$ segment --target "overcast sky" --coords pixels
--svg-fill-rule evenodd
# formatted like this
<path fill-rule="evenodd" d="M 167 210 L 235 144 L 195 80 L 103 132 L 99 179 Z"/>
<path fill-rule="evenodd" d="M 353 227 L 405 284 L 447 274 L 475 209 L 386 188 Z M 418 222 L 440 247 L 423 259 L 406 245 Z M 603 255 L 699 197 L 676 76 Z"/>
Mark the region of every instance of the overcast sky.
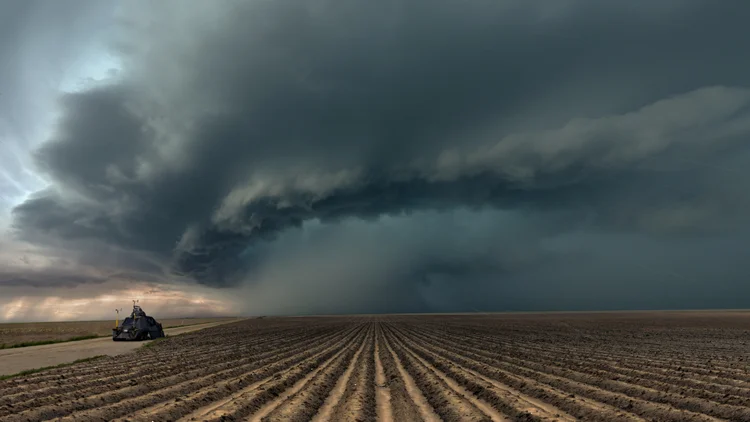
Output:
<path fill-rule="evenodd" d="M 0 299 L 0 320 L 105 318 L 138 297 L 147 311 L 168 315 L 557 310 L 750 307 L 750 56 L 748 52 L 750 2 L 683 0 L 604 2 L 596 0 L 374 0 L 68 1 L 0 0 Z"/>

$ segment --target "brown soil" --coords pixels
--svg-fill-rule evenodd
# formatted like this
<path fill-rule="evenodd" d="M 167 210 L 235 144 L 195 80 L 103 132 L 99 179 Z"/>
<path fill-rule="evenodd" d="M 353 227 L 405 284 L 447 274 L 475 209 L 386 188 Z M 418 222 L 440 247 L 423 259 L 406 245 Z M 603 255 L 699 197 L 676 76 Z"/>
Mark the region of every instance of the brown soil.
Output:
<path fill-rule="evenodd" d="M 380 342 L 376 340 L 374 352 L 375 368 L 376 410 L 376 419 L 383 422 L 393 422 L 394 420 L 391 402 L 391 395 L 387 385 L 385 370 L 380 355 Z"/>
<path fill-rule="evenodd" d="M 750 421 L 750 355 L 746 346 L 750 338 L 748 313 L 740 312 L 649 313 L 622 313 L 356 316 L 344 317 L 276 318 L 247 320 L 172 337 L 118 357 L 99 359 L 0 381 L 0 421 L 55 420 L 95 421 L 206 420 L 302 421 L 313 420 L 396 421 L 589 421 Z"/>

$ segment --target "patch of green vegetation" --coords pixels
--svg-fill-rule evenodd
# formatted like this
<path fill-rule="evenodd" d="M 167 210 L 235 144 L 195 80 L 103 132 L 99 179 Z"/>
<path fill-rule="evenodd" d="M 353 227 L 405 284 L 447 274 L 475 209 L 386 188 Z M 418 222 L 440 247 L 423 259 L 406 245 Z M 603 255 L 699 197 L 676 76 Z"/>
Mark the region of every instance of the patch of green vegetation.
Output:
<path fill-rule="evenodd" d="M 141 347 L 143 348 L 149 348 L 153 347 L 166 340 L 166 337 L 161 337 L 154 340 L 153 340 L 146 344 Z"/>
<path fill-rule="evenodd" d="M 66 339 L 46 340 L 35 341 L 25 342 L 13 344 L 0 344 L 0 349 L 6 349 L 26 347 L 59 343 L 84 340 L 103 337 L 95 334 L 90 334 L 92 335 L 79 336 Z"/>
<path fill-rule="evenodd" d="M 193 326 L 198 325 L 210 324 L 214 322 L 211 321 L 207 321 L 209 322 L 200 322 L 192 323 L 177 325 L 172 325 L 164 326 L 165 329 L 171 329 L 176 328 Z M 220 322 L 222 321 L 217 321 Z"/>
<path fill-rule="evenodd" d="M 92 357 L 80 359 L 76 360 L 72 362 L 51 366 L 44 367 L 22 371 L 18 373 L 9 375 L 0 375 L 0 381 L 15 377 L 24 376 L 36 373 L 47 370 L 52 369 L 60 368 L 74 365 L 80 363 L 87 362 L 106 357 L 109 357 L 106 355 L 98 355 Z"/>

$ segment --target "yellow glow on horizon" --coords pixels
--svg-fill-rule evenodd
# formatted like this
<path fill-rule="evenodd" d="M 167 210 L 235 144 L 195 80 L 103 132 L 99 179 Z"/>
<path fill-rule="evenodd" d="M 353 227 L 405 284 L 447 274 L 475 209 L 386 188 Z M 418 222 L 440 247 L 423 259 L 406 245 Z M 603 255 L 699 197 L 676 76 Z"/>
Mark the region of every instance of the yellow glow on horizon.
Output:
<path fill-rule="evenodd" d="M 4 309 L 3 316 L 5 320 L 11 320 L 22 310 L 26 307 L 25 298 L 21 297 L 13 301 L 8 305 Z"/>
<path fill-rule="evenodd" d="M 133 285 L 132 294 L 127 291 L 120 295 L 109 292 L 98 294 L 92 297 L 67 298 L 56 295 L 37 297 L 22 296 L 14 298 L 4 303 L 0 302 L 0 321 L 59 321 L 105 319 L 115 316 L 115 308 L 122 308 L 127 312 L 132 304 L 132 300 L 139 300 L 138 305 L 143 306 L 148 313 L 165 317 L 184 317 L 194 315 L 230 315 L 236 312 L 235 304 L 207 297 L 202 293 L 191 292 L 171 286 L 164 288 Z"/>

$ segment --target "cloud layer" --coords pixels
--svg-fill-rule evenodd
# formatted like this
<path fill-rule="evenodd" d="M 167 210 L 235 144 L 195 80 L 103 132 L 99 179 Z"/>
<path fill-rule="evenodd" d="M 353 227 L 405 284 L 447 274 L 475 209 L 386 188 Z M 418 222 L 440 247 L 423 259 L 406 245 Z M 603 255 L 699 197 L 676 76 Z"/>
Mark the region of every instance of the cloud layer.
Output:
<path fill-rule="evenodd" d="M 179 1 L 122 3 L 111 41 L 123 65 L 115 80 L 61 96 L 59 120 L 34 157 L 39 172 L 52 183 L 12 209 L 13 246 L 4 247 L 7 263 L 0 271 L 0 286 L 52 287 L 135 279 L 158 283 L 189 282 L 246 292 L 249 308 L 265 306 L 250 299 L 253 295 L 273 298 L 266 312 L 322 312 L 459 310 L 557 307 L 554 293 L 566 288 L 586 299 L 562 301 L 562 307 L 696 306 L 711 277 L 723 277 L 730 290 L 744 269 L 743 260 L 708 253 L 713 244 L 737 247 L 746 239 L 750 118 L 750 61 L 741 49 L 750 6 L 703 1 L 637 2 L 625 7 L 586 1 L 526 2 L 504 1 L 316 1 L 309 2 L 263 1 L 195 3 L 187 9 Z M 689 290 L 682 301 L 649 301 L 622 286 L 646 286 L 667 274 L 682 274 L 686 268 L 703 278 L 698 283 L 659 281 L 668 290 L 681 285 Z M 606 269 L 588 260 L 610 249 Z M 315 289 L 329 293 L 330 299 L 308 303 Z M 43 262 L 31 265 L 22 257 L 44 256 Z M 487 302 L 487 292 L 512 299 Z M 651 263 L 645 251 L 664 259 Z M 599 297 L 584 295 L 595 286 Z"/>

